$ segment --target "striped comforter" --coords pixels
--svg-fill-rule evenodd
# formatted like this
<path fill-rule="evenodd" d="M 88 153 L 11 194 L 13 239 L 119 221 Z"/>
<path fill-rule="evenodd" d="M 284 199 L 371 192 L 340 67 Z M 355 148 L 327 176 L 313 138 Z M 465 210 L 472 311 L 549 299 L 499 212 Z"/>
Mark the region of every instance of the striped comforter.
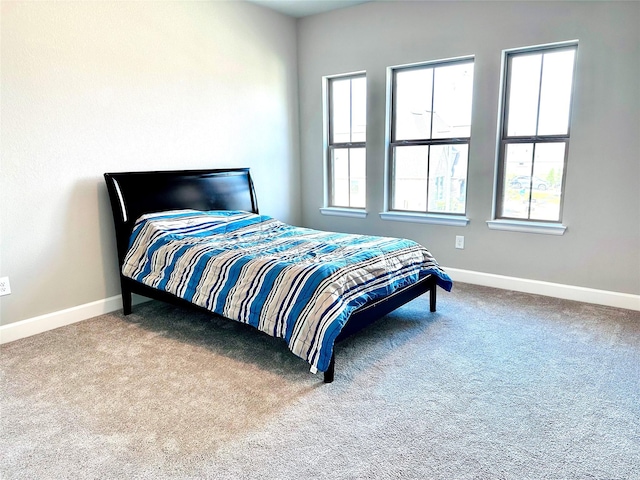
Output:
<path fill-rule="evenodd" d="M 173 294 L 225 317 L 251 325 L 272 336 L 285 339 L 291 351 L 311 364 L 311 371 L 328 369 L 335 340 L 351 313 L 366 302 L 380 298 L 429 274 L 435 274 L 438 285 L 447 290 L 451 289 L 452 281 L 425 248 L 410 240 L 325 232 L 291 226 L 269 217 L 238 211 L 202 211 L 183 210 L 145 215 L 138 219 L 130 239 L 129 250 L 123 265 L 123 275 L 147 285 Z"/>

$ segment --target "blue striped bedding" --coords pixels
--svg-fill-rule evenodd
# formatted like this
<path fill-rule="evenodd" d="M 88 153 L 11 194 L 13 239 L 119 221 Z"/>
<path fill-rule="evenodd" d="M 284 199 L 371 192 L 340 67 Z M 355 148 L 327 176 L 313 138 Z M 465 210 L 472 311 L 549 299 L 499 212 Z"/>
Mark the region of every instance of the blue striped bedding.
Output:
<path fill-rule="evenodd" d="M 310 363 L 312 371 L 325 371 L 329 365 L 335 340 L 352 312 L 369 301 L 381 298 L 429 274 L 435 274 L 438 285 L 448 291 L 453 287 L 451 280 L 425 248 L 410 240 L 319 231 L 291 226 L 270 217 L 241 211 L 209 211 L 182 210 L 144 215 L 136 222 L 123 266 L 124 275 L 154 288 L 168 292 L 225 317 L 248 324 L 272 336 L 284 339 L 292 352 Z"/>

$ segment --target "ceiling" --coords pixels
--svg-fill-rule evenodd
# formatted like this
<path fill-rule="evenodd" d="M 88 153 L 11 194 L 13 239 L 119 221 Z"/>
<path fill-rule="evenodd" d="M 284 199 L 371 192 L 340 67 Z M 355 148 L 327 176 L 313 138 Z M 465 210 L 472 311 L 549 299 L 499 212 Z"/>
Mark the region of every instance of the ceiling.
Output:
<path fill-rule="evenodd" d="M 298 18 L 348 7 L 368 2 L 369 0 L 248 0 L 253 3 L 258 4 L 287 15 Z"/>

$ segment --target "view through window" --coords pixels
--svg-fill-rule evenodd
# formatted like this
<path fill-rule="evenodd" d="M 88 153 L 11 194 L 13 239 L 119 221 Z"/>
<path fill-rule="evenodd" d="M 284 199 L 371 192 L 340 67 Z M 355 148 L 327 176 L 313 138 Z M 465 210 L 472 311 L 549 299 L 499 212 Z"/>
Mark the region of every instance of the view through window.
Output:
<path fill-rule="evenodd" d="M 328 136 L 327 167 L 329 182 L 329 206 L 340 207 L 365 208 L 366 202 L 366 77 L 363 73 L 362 74 L 338 77 L 328 79 Z"/>
<path fill-rule="evenodd" d="M 470 140 L 474 66 L 473 59 L 467 58 L 461 60 L 447 61 L 393 68 L 391 76 L 392 87 L 390 151 L 390 210 L 445 214 L 464 214 L 466 207 L 467 172 Z"/>
<path fill-rule="evenodd" d="M 570 111 L 577 44 L 561 46 L 547 47 L 508 52 L 506 56 L 503 91 L 503 106 L 499 158 L 498 207 L 497 218 L 559 222 L 561 218 L 563 182 L 569 141 Z"/>

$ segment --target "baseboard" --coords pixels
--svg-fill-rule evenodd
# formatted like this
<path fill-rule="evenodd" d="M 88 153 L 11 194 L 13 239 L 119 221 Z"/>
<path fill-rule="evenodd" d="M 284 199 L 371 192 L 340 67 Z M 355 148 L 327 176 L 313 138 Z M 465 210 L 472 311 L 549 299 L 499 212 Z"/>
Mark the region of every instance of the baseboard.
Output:
<path fill-rule="evenodd" d="M 445 267 L 445 271 L 456 281 L 507 290 L 511 290 L 595 304 L 640 311 L 640 295 L 636 295 L 525 279 Z M 0 326 L 0 344 L 7 343 L 118 310 L 122 308 L 122 297 L 118 295 L 112 297 L 2 326 Z M 134 295 L 133 304 L 138 304 L 146 302 L 147 298 Z"/>
<path fill-rule="evenodd" d="M 122 299 L 121 295 L 115 296 L 66 309 L 39 316 L 2 326 L 0 326 L 0 344 L 7 343 L 61 327 L 111 312 L 122 309 Z M 146 298 L 134 295 L 132 304 L 139 304 L 150 300 Z"/>
<path fill-rule="evenodd" d="M 640 311 L 640 295 L 629 294 L 547 282 L 465 270 L 453 268 L 443 267 L 454 281 L 479 285 L 534 294 L 614 307 Z"/>

